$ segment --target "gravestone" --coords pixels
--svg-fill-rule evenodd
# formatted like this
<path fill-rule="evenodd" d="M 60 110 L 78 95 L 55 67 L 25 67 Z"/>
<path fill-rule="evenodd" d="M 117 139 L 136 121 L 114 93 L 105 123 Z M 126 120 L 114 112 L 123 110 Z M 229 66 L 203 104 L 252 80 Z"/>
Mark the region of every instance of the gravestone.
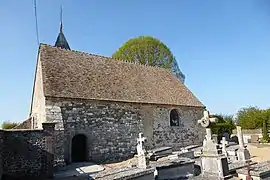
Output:
<path fill-rule="evenodd" d="M 209 113 L 208 111 L 204 111 L 204 116 L 202 119 L 198 120 L 198 123 L 200 123 L 202 127 L 206 128 L 206 135 L 203 144 L 203 148 L 201 157 L 202 171 L 202 175 L 214 176 L 215 177 L 219 179 L 224 179 L 229 176 L 229 169 L 227 159 L 227 157 L 222 154 L 218 148 L 218 144 L 212 139 L 212 133 L 210 128 L 209 127 L 211 123 L 215 123 L 216 122 L 216 118 L 211 118 L 209 117 Z"/>
<path fill-rule="evenodd" d="M 236 143 L 234 144 L 239 144 L 238 137 L 236 135 L 232 135 L 234 136 L 231 136 L 230 141 L 231 142 Z"/>
<path fill-rule="evenodd" d="M 139 133 L 139 138 L 137 138 L 137 156 L 138 164 L 138 168 L 146 169 L 148 164 L 148 161 L 146 155 L 146 150 L 144 148 L 144 141 L 146 140 L 145 136 L 144 138 L 142 133 Z"/>
<path fill-rule="evenodd" d="M 240 126 L 235 127 L 237 128 L 237 133 L 239 144 L 239 149 L 237 151 L 237 156 L 239 161 L 243 161 L 245 162 L 250 160 L 250 154 L 248 150 L 246 148 L 244 144 L 243 136 L 242 131 Z"/>
<path fill-rule="evenodd" d="M 228 132 L 224 132 L 222 135 L 222 137 L 225 137 L 225 140 L 228 141 L 229 141 L 230 137 L 230 134 Z"/>
<path fill-rule="evenodd" d="M 222 148 L 222 152 L 227 158 L 228 154 L 227 156 L 226 146 L 228 145 L 228 140 L 227 142 L 225 137 L 222 137 L 222 140 L 220 141 Z"/>
<path fill-rule="evenodd" d="M 218 144 L 218 135 L 216 134 L 212 134 L 212 138 L 214 142 Z"/>

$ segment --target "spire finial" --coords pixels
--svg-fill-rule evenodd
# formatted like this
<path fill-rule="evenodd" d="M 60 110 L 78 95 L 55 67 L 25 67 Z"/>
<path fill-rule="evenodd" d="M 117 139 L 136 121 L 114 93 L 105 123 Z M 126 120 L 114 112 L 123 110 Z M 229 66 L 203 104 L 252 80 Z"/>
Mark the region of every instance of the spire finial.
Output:
<path fill-rule="evenodd" d="M 63 30 L 63 15 L 62 17 L 63 11 L 63 7 L 61 3 L 60 10 L 60 32 L 64 31 Z"/>
<path fill-rule="evenodd" d="M 55 44 L 56 47 L 64 48 L 65 49 L 70 50 L 69 44 L 68 43 L 64 35 L 63 30 L 63 19 L 62 21 L 63 16 L 62 15 L 63 13 L 62 8 L 63 10 L 62 4 L 61 2 L 60 11 L 60 31 L 59 33 L 56 41 Z"/>

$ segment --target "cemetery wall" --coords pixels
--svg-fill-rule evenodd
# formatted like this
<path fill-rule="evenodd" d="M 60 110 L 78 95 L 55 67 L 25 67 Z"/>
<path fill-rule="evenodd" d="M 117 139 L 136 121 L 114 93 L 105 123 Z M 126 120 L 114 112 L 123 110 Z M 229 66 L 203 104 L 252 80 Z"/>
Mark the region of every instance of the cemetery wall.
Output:
<path fill-rule="evenodd" d="M 4 131 L 0 130 L 0 180 L 1 180 L 1 178 L 3 174 L 3 135 Z"/>
<path fill-rule="evenodd" d="M 48 143 L 48 136 L 51 140 L 53 135 L 45 130 L 8 130 L 1 132 L 1 136 L 2 148 L 1 147 L 2 152 L 1 156 L 2 164 L 2 173 L 5 178 L 22 178 L 26 179 L 42 177 L 51 177 L 52 173 L 52 168 L 53 156 L 48 149 L 53 145 Z"/>
<path fill-rule="evenodd" d="M 242 129 L 242 133 L 245 134 L 251 135 L 254 134 L 262 134 L 262 129 Z M 232 133 L 235 134 L 237 134 L 237 130 L 235 128 Z"/>

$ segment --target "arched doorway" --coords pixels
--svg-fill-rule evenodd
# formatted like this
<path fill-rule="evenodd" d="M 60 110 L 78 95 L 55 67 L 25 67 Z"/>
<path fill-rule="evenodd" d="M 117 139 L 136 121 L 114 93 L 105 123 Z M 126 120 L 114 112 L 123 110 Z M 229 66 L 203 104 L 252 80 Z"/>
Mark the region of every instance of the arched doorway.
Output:
<path fill-rule="evenodd" d="M 86 136 L 82 134 L 77 134 L 79 135 L 75 135 L 72 140 L 71 155 L 72 162 L 83 162 L 88 160 L 87 155 L 87 140 Z"/>

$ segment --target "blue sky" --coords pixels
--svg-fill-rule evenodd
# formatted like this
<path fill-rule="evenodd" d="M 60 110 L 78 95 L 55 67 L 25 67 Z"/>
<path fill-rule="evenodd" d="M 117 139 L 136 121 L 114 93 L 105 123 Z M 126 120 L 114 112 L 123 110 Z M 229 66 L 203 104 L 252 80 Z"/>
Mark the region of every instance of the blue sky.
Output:
<path fill-rule="evenodd" d="M 186 76 L 186 84 L 192 91 L 207 107 L 211 112 L 233 114 L 240 108 L 251 105 L 266 108 L 270 106 L 270 85 L 269 81 L 270 71 L 270 3 L 265 0 L 202 0 L 138 0 L 134 1 L 120 0 L 115 1 L 107 0 L 82 0 L 78 1 L 70 0 L 62 0 L 64 12 L 64 32 L 72 49 L 109 56 L 128 39 L 142 35 L 154 36 L 164 42 L 171 50 L 177 58 L 181 70 Z M 0 113 L 0 123 L 5 120 L 16 121 L 22 121 L 28 116 L 29 112 L 35 66 L 38 48 L 36 39 L 33 0 L 0 0 L 0 7 Z M 40 42 L 53 45 L 59 32 L 60 0 L 37 0 L 39 31 Z"/>

